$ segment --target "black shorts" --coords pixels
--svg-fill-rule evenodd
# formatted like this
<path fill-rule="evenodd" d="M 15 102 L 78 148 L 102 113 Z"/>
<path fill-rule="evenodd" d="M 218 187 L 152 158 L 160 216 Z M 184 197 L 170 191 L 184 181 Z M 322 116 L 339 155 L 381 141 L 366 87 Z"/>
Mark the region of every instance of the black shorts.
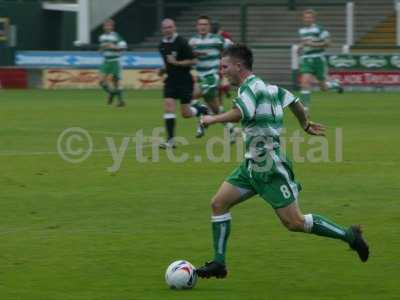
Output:
<path fill-rule="evenodd" d="M 193 79 L 190 77 L 189 79 L 185 79 L 180 81 L 166 79 L 164 83 L 164 98 L 171 98 L 180 100 L 181 104 L 187 104 L 191 102 L 193 94 Z"/>

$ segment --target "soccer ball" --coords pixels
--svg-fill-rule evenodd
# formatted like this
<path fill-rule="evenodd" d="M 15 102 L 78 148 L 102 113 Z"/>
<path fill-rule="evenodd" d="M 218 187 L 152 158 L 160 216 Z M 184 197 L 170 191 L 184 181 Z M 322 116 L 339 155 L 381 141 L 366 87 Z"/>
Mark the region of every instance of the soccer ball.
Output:
<path fill-rule="evenodd" d="M 167 269 L 165 275 L 165 279 L 168 286 L 172 289 L 192 289 L 195 285 L 197 281 L 197 275 L 195 271 L 195 267 L 187 261 L 183 260 L 179 260 L 170 264 Z"/>

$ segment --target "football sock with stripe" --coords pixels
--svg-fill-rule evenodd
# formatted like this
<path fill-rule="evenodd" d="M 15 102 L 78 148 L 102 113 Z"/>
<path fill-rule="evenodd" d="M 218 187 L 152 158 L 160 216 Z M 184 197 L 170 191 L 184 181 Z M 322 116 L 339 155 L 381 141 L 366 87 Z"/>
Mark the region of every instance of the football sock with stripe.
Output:
<path fill-rule="evenodd" d="M 212 230 L 213 234 L 214 256 L 214 260 L 220 263 L 225 264 L 225 259 L 226 247 L 230 232 L 231 222 L 231 214 L 227 213 L 222 215 L 216 216 L 212 216 Z"/>
<path fill-rule="evenodd" d="M 354 237 L 351 232 L 347 230 L 341 226 L 326 218 L 322 216 L 315 214 L 305 214 L 304 228 L 305 232 L 311 233 L 317 235 L 336 239 L 340 239 L 346 242 L 351 243 Z"/>

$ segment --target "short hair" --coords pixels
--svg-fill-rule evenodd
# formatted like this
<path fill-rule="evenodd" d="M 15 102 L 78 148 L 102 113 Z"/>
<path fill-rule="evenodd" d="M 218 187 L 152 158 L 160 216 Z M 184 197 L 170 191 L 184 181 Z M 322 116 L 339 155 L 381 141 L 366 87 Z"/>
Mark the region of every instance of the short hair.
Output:
<path fill-rule="evenodd" d="M 203 20 L 208 20 L 208 21 L 211 25 L 211 18 L 208 16 L 204 15 L 200 15 L 197 19 L 197 21 L 201 20 L 205 19 Z"/>
<path fill-rule="evenodd" d="M 223 51 L 222 55 L 223 57 L 227 56 L 240 60 L 245 67 L 249 70 L 251 71 L 253 66 L 253 54 L 250 48 L 243 44 L 233 44 Z"/>

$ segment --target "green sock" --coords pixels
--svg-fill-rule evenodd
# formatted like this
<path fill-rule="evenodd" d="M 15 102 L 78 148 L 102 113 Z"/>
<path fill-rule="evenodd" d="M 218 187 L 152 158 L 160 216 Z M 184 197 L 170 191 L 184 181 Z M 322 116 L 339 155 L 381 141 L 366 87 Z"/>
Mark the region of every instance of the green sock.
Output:
<path fill-rule="evenodd" d="M 353 239 L 352 233 L 341 226 L 336 224 L 332 221 L 322 216 L 314 214 L 305 215 L 305 219 L 304 223 L 305 231 L 316 235 L 328 237 L 342 240 L 346 242 L 350 243 Z"/>
<path fill-rule="evenodd" d="M 301 90 L 301 94 L 300 98 L 302 102 L 305 107 L 309 108 L 311 100 L 311 92 L 308 90 Z"/>
<path fill-rule="evenodd" d="M 225 257 L 227 241 L 230 233 L 231 217 L 230 213 L 225 213 L 227 214 L 212 217 L 213 244 L 214 246 L 214 260 L 223 264 L 225 264 Z"/>

